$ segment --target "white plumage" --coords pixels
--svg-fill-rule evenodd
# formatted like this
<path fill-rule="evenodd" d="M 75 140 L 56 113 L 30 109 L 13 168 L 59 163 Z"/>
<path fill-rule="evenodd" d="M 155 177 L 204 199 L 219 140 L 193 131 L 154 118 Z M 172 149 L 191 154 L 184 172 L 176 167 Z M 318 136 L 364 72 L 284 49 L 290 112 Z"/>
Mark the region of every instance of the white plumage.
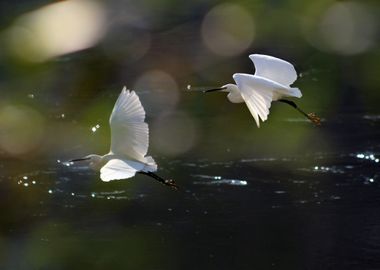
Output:
<path fill-rule="evenodd" d="M 173 180 L 165 180 L 154 174 L 157 169 L 157 164 L 151 156 L 146 156 L 149 145 L 149 131 L 147 123 L 145 123 L 145 111 L 136 93 L 128 90 L 124 87 L 119 96 L 115 104 L 109 120 L 111 131 L 111 143 L 110 152 L 103 156 L 92 154 L 83 158 L 71 160 L 72 162 L 86 160 L 90 161 L 89 165 L 94 169 L 100 169 L 100 178 L 105 182 L 133 177 L 138 171 L 146 174 L 165 184 L 177 188 Z"/>
<path fill-rule="evenodd" d="M 128 90 L 124 87 L 115 104 L 109 120 L 111 129 L 111 142 L 110 153 L 102 157 L 108 162 L 100 169 L 100 176 L 103 181 L 108 181 L 129 178 L 135 175 L 137 171 L 152 172 L 157 171 L 157 165 L 151 156 L 146 157 L 149 145 L 149 131 L 147 123 L 145 123 L 145 111 L 136 93 Z"/>
<path fill-rule="evenodd" d="M 113 180 L 124 179 L 132 177 L 136 174 L 137 171 L 141 171 L 144 167 L 143 163 L 125 159 L 126 160 L 120 159 L 111 159 L 101 168 L 100 172 L 100 176 L 103 181 L 107 182 Z"/>
<path fill-rule="evenodd" d="M 297 77 L 297 72 L 292 64 L 284 60 L 274 57 L 266 55 L 256 54 L 250 54 L 249 57 L 255 65 L 255 76 L 263 77 L 283 85 L 285 86 L 289 86 L 296 81 Z"/>
<path fill-rule="evenodd" d="M 136 93 L 128 90 L 124 87 L 115 104 L 109 120 L 111 131 L 111 146 L 110 153 L 123 155 L 126 154 L 132 158 L 142 161 L 147 152 L 149 145 L 149 132 L 147 123 L 145 123 L 145 111 Z"/>
<path fill-rule="evenodd" d="M 257 54 L 253 54 L 248 57 L 253 61 L 256 70 L 254 75 L 241 73 L 234 73 L 233 78 L 236 84 L 227 84 L 218 89 L 213 89 L 210 91 L 222 90 L 220 91 L 229 92 L 227 98 L 234 103 L 240 103 L 245 102 L 255 121 L 258 127 L 260 127 L 260 121 L 266 121 L 268 116 L 272 101 L 278 100 L 284 97 L 302 97 L 302 93 L 298 88 L 290 87 L 290 86 L 297 78 L 297 74 L 293 65 L 288 62 L 278 58 L 266 55 Z"/>
<path fill-rule="evenodd" d="M 258 127 L 260 126 L 260 121 L 266 121 L 269 113 L 269 109 L 271 106 L 271 102 L 284 97 L 302 97 L 301 91 L 297 88 L 293 88 L 289 86 L 297 79 L 297 74 L 293 65 L 281 59 L 270 56 L 257 54 L 253 54 L 248 57 L 253 61 L 255 68 L 255 75 L 238 73 L 234 74 L 233 77 L 247 106 L 255 120 Z"/>

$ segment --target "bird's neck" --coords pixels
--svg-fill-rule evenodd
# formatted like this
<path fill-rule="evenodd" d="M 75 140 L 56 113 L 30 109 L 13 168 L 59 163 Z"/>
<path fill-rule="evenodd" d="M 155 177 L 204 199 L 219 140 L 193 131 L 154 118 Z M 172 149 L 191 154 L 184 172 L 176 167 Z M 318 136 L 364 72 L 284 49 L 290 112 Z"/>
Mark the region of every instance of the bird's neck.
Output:
<path fill-rule="evenodd" d="M 243 103 L 244 101 L 243 97 L 242 97 L 239 89 L 236 85 L 232 85 L 227 89 L 229 90 L 229 94 L 227 96 L 230 102 L 235 103 Z"/>
<path fill-rule="evenodd" d="M 107 155 L 102 156 L 98 155 L 93 155 L 91 156 L 91 160 L 89 164 L 89 165 L 92 169 L 97 170 L 99 169 L 107 163 L 109 159 L 105 158 Z"/>

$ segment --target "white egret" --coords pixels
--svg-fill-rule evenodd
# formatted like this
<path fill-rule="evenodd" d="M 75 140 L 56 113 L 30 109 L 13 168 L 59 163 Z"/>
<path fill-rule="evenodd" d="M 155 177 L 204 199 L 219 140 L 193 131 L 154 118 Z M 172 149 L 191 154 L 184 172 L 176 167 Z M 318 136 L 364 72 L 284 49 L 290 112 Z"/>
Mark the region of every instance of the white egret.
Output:
<path fill-rule="evenodd" d="M 136 93 L 128 90 L 124 87 L 115 104 L 109 120 L 111 129 L 111 143 L 110 152 L 102 156 L 94 154 L 88 155 L 82 158 L 69 160 L 70 162 L 89 161 L 89 167 L 96 170 L 100 170 L 100 179 L 106 182 L 113 180 L 125 179 L 133 177 L 137 173 L 145 174 L 164 184 L 177 190 L 177 186 L 173 180 L 165 180 L 154 173 L 157 169 L 157 164 L 151 156 L 146 156 L 149 144 L 149 131 L 147 123 L 145 123 L 145 111 Z"/>
<path fill-rule="evenodd" d="M 282 97 L 303 97 L 299 88 L 289 86 L 297 80 L 297 73 L 293 65 L 286 61 L 272 56 L 257 54 L 252 54 L 248 57 L 253 61 L 256 70 L 254 75 L 241 73 L 234 73 L 233 78 L 236 84 L 226 84 L 219 88 L 203 90 L 205 92 L 210 92 L 217 91 L 228 92 L 227 98 L 233 103 L 241 103 L 245 102 L 248 108 L 256 122 L 257 126 L 260 127 L 260 121 L 266 121 L 268 116 L 272 101 L 279 101 L 287 104 L 293 107 L 309 119 L 316 125 L 320 125 L 320 119 L 313 113 L 307 114 L 302 110 L 292 101 L 284 99 Z M 188 86 L 189 91 L 192 86 Z"/>

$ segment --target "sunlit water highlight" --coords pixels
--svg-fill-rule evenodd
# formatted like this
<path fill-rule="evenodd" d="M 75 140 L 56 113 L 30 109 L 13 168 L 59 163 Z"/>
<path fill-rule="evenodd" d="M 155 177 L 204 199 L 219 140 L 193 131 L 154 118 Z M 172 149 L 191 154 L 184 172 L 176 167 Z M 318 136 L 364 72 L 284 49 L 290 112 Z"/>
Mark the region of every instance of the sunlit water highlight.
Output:
<path fill-rule="evenodd" d="M 353 188 L 358 186 L 368 186 L 379 187 L 379 154 L 367 151 L 362 152 L 336 155 L 329 153 L 318 153 L 314 156 L 306 158 L 313 161 L 314 165 L 307 167 L 297 167 L 297 163 L 303 164 L 305 157 L 288 157 L 276 158 L 272 157 L 248 158 L 235 161 L 227 161 L 219 162 L 203 160 L 199 161 L 173 160 L 166 165 L 175 164 L 176 170 L 191 170 L 186 182 L 178 182 L 193 192 L 200 193 L 196 196 L 207 201 L 210 193 L 240 192 L 237 190 L 219 189 L 230 186 L 238 186 L 253 194 L 261 192 L 279 195 L 292 193 L 295 188 L 301 188 L 304 194 L 299 198 L 294 198 L 292 203 L 314 203 L 319 204 L 325 201 L 345 199 L 344 188 Z M 131 194 L 129 187 L 133 181 L 141 181 L 141 177 L 137 176 L 133 179 L 116 182 L 122 189 L 108 190 L 97 189 L 93 190 L 87 186 L 101 183 L 98 173 L 91 170 L 85 165 L 80 165 L 57 160 L 57 164 L 49 169 L 26 172 L 13 178 L 15 182 L 27 192 L 33 192 L 37 190 L 53 195 L 67 196 L 85 199 L 130 200 L 144 197 L 145 192 Z M 267 176 L 263 173 L 266 169 L 275 168 L 284 163 L 295 165 L 293 172 L 286 171 L 283 175 Z M 209 186 L 209 192 L 199 192 L 197 186 Z M 145 180 L 143 185 L 160 186 L 157 182 Z M 78 186 L 86 187 L 85 189 L 78 191 Z M 219 173 L 213 176 L 205 172 Z M 239 171 L 236 175 L 229 171 Z M 276 207 L 281 207 L 286 205 L 277 204 Z M 260 168 L 255 173 L 255 167 Z M 213 187 L 219 188 L 213 191 Z"/>
<path fill-rule="evenodd" d="M 264 246 L 267 241 L 286 249 L 289 241 L 295 245 L 297 250 L 302 250 L 306 240 L 312 247 L 311 251 L 318 261 L 325 260 L 330 263 L 335 262 L 332 258 L 337 255 L 337 249 L 328 246 L 332 238 L 344 253 L 347 266 L 356 263 L 365 264 L 367 260 L 355 259 L 350 254 L 358 254 L 364 258 L 378 254 L 380 221 L 377 214 L 380 203 L 380 177 L 379 166 L 380 150 L 376 143 L 367 144 L 365 139 L 361 145 L 346 144 L 341 151 L 319 152 L 289 155 L 246 156 L 224 160 L 213 159 L 209 157 L 190 157 L 174 159 L 155 157 L 160 166 L 158 173 L 163 176 L 173 178 L 181 188 L 176 192 L 141 174 L 131 179 L 104 183 L 99 178 L 99 172 L 92 171 L 83 164 L 68 162 L 61 157 L 42 162 L 37 169 L 26 169 L 14 175 L 0 179 L 5 194 L 12 194 L 24 203 L 22 207 L 15 201 L 4 202 L 4 207 L 9 208 L 20 217 L 30 219 L 31 224 L 43 224 L 46 219 L 53 220 L 60 226 L 70 226 L 75 233 L 96 235 L 105 230 L 113 230 L 116 225 L 122 230 L 132 227 L 143 228 L 163 234 L 165 242 L 174 237 L 181 239 L 182 246 L 191 251 L 197 249 L 222 260 L 225 247 L 238 238 L 238 246 L 258 250 L 265 248 L 264 254 L 276 254 L 275 249 Z M 216 243 L 211 252 L 203 241 L 212 241 Z M 54 242 L 48 235 L 42 235 L 41 240 Z M 292 259 L 297 260 L 300 251 L 295 251 Z M 112 236 L 104 236 L 109 242 L 116 241 Z M 29 229 L 24 225 L 16 228 L 22 231 Z M 363 121 L 378 121 L 356 116 Z M 225 235 L 231 235 L 231 239 L 226 240 Z M 9 225 L 13 231 L 16 225 Z M 5 182 L 10 185 L 7 190 Z"/>
<path fill-rule="evenodd" d="M 203 180 L 201 181 L 194 181 L 193 184 L 198 185 L 222 185 L 241 186 L 246 186 L 248 181 L 236 179 L 227 179 L 223 178 L 220 176 L 198 175 L 191 175 L 194 177 Z"/>

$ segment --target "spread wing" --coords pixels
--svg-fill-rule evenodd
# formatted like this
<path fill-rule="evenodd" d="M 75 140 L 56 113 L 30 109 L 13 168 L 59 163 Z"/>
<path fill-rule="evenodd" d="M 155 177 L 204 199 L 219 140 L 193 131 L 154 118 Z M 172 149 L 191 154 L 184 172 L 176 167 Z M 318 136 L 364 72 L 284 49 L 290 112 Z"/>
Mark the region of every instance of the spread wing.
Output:
<path fill-rule="evenodd" d="M 112 180 L 116 180 L 129 178 L 135 176 L 136 172 L 142 170 L 145 165 L 143 163 L 127 160 L 113 159 L 109 161 L 101 168 L 100 172 L 100 176 L 101 180 L 107 182 Z"/>
<path fill-rule="evenodd" d="M 274 82 L 261 77 L 259 77 L 249 74 L 238 73 L 233 75 L 235 81 L 247 106 L 255 120 L 258 127 L 260 127 L 259 119 L 266 121 L 269 113 L 269 109 L 272 101 L 277 92 L 283 91 L 288 89 Z"/>
<path fill-rule="evenodd" d="M 253 62 L 256 70 L 254 75 L 269 79 L 285 86 L 289 86 L 296 81 L 297 77 L 297 73 L 293 65 L 290 63 L 281 59 L 266 55 L 256 54 L 249 55 L 249 57 Z"/>
<path fill-rule="evenodd" d="M 124 87 L 115 104 L 110 117 L 111 135 L 111 152 L 115 154 L 124 155 L 142 161 L 147 152 L 149 144 L 149 131 L 147 123 L 144 122 L 145 118 L 145 111 L 136 93 L 133 91 L 126 90 L 126 87 Z"/>

